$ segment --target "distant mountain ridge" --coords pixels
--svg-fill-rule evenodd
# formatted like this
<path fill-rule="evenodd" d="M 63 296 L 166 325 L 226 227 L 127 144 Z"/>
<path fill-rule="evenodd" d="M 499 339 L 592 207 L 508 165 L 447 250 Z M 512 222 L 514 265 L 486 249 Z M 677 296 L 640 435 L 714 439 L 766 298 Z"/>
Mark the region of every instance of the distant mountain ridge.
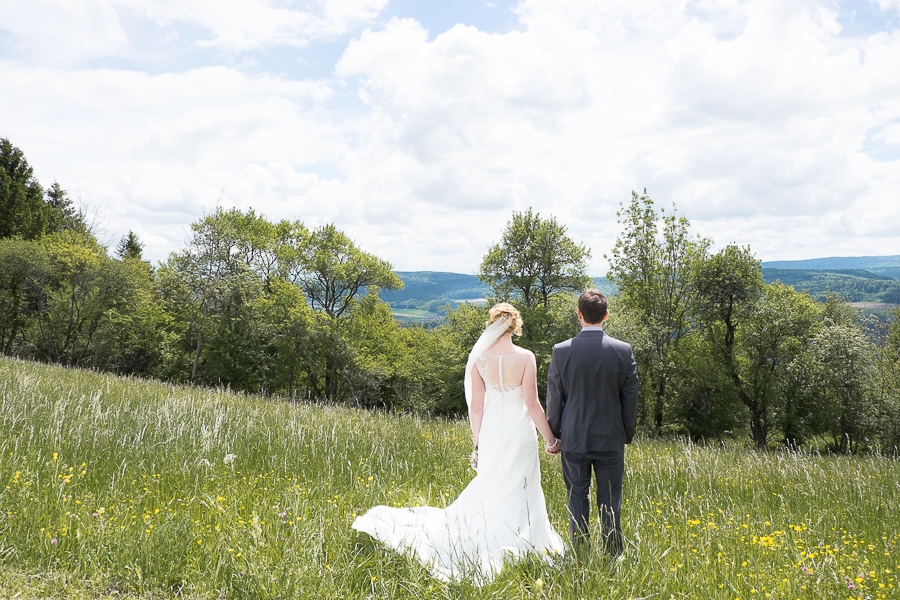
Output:
<path fill-rule="evenodd" d="M 888 256 L 835 257 L 788 261 L 762 261 L 764 280 L 768 283 L 779 281 L 822 300 L 831 292 L 850 302 L 900 304 L 900 255 Z M 463 301 L 484 302 L 490 291 L 475 275 L 432 271 L 396 271 L 405 287 L 394 292 L 382 290 L 380 296 L 403 322 L 418 323 L 439 321 L 442 317 L 441 306 L 454 306 Z M 617 292 L 616 287 L 605 278 L 594 278 L 594 286 L 611 295 Z"/>
<path fill-rule="evenodd" d="M 766 283 L 780 282 L 793 287 L 799 291 L 804 291 L 820 300 L 825 300 L 830 292 L 849 302 L 859 302 L 893 304 L 900 304 L 900 280 L 861 269 L 788 269 L 764 267 L 761 272 Z"/>
<path fill-rule="evenodd" d="M 834 257 L 799 260 L 767 261 L 762 262 L 763 268 L 784 269 L 823 270 L 835 271 L 848 270 L 863 270 L 877 275 L 881 275 L 895 279 L 900 279 L 900 255 L 886 256 Z"/>
<path fill-rule="evenodd" d="M 439 317 L 439 308 L 448 305 L 454 306 L 463 301 L 484 301 L 489 294 L 489 289 L 474 275 L 447 272 L 419 271 L 412 272 L 398 271 L 396 273 L 404 283 L 404 288 L 394 291 L 380 290 L 380 298 L 386 302 L 397 312 L 416 311 L 429 313 L 429 315 L 411 319 L 412 321 L 429 320 Z M 604 278 L 594 278 L 594 285 L 608 294 L 615 293 L 615 287 Z"/>
<path fill-rule="evenodd" d="M 768 283 L 779 281 L 800 291 L 804 291 L 823 301 L 829 293 L 834 293 L 846 301 L 855 303 L 900 304 L 900 255 L 887 256 L 833 257 L 791 261 L 762 261 L 764 280 Z"/>
<path fill-rule="evenodd" d="M 396 273 L 405 284 L 401 290 L 391 291 L 382 290 L 380 295 L 382 299 L 392 306 L 408 308 L 419 308 L 425 303 L 443 302 L 441 304 L 483 298 L 489 293 L 487 289 L 476 276 L 458 273 L 425 271 L 409 272 L 396 271 Z"/>

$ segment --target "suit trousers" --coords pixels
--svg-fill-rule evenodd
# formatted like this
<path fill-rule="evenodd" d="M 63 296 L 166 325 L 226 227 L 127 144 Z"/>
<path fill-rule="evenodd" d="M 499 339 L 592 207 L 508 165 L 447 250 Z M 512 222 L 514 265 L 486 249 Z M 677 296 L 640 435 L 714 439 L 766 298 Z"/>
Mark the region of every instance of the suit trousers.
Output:
<path fill-rule="evenodd" d="M 589 539 L 590 487 L 592 471 L 596 478 L 596 493 L 597 503 L 601 518 L 604 548 L 609 553 L 617 557 L 622 551 L 622 539 L 620 515 L 622 496 L 622 484 L 624 473 L 624 449 L 617 451 L 593 452 L 584 453 L 562 452 L 562 470 L 567 491 L 570 533 L 575 546 Z"/>

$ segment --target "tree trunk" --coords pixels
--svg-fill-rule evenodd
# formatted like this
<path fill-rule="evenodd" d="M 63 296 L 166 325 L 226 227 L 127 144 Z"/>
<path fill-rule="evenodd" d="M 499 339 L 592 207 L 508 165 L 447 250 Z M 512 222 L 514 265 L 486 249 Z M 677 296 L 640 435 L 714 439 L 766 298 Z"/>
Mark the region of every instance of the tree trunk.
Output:
<path fill-rule="evenodd" d="M 758 414 L 754 413 L 751 418 L 751 431 L 757 450 L 765 450 L 767 446 L 767 428 L 766 426 Z"/>
<path fill-rule="evenodd" d="M 657 435 L 662 434 L 663 422 L 663 414 L 665 401 L 666 385 L 666 377 L 664 373 L 660 373 L 657 385 L 654 413 L 655 423 L 655 427 Z"/>
<path fill-rule="evenodd" d="M 201 333 L 199 327 L 198 329 L 196 343 L 196 347 L 195 356 L 193 362 L 191 376 L 191 384 L 195 381 L 197 374 L 199 360 L 201 349 Z"/>

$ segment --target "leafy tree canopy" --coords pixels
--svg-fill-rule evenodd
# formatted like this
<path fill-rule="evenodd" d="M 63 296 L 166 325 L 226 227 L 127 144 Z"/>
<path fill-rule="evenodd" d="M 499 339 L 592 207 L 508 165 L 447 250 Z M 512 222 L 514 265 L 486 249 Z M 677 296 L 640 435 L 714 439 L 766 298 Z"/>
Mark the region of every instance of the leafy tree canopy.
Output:
<path fill-rule="evenodd" d="M 55 181 L 46 192 L 46 199 L 43 189 L 34 176 L 32 167 L 28 163 L 22 151 L 5 138 L 0 138 L 0 239 L 12 237 L 20 237 L 27 240 L 37 239 L 48 233 L 71 229 L 87 230 L 83 216 L 75 209 L 66 193 Z"/>
<path fill-rule="evenodd" d="M 332 317 L 342 317 L 356 297 L 369 286 L 391 290 L 402 288 L 403 283 L 393 271 L 391 264 L 359 249 L 347 235 L 339 231 L 332 223 L 318 228 L 312 232 L 300 257 L 304 274 L 299 280 L 312 305 Z"/>
<path fill-rule="evenodd" d="M 133 231 L 129 231 L 127 235 L 123 236 L 119 242 L 116 251 L 116 256 L 121 259 L 134 259 L 138 260 L 142 259 L 142 253 L 144 245 L 140 242 L 137 236 Z"/>
<path fill-rule="evenodd" d="M 18 236 L 27 239 L 36 239 L 42 236 L 47 226 L 48 212 L 41 186 L 35 178 L 32 169 L 21 150 L 10 143 L 8 139 L 2 138 L 0 142 L 0 238 Z"/>
<path fill-rule="evenodd" d="M 512 219 L 506 226 L 500 243 L 490 248 L 481 265 L 478 276 L 490 289 L 496 300 L 513 301 L 526 308 L 547 307 L 555 296 L 577 293 L 590 286 L 592 281 L 586 272 L 586 263 L 591 251 L 583 245 L 575 242 L 566 233 L 566 227 L 558 223 L 554 216 L 544 219 L 530 208 L 524 212 L 514 212 Z"/>

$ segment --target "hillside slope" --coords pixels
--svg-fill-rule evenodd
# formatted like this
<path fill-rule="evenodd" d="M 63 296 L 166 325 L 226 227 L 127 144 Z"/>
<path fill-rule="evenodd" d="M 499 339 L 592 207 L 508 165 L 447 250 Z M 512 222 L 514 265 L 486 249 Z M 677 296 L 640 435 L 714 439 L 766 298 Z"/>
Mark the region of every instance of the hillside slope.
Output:
<path fill-rule="evenodd" d="M 0 598 L 260 599 L 345 598 L 524 600 L 547 597 L 561 600 L 682 597 L 717 598 L 749 598 L 760 590 L 778 590 L 785 598 L 846 598 L 846 574 L 861 574 L 854 585 L 874 598 L 896 597 L 895 569 L 900 559 L 900 523 L 892 510 L 900 503 L 900 461 L 876 456 L 828 458 L 804 452 L 752 453 L 733 443 L 728 448 L 638 439 L 628 449 L 623 528 L 627 541 L 626 559 L 613 565 L 598 551 L 577 560 L 546 561 L 539 557 L 506 568 L 493 583 L 480 589 L 469 581 L 447 584 L 433 579 L 414 560 L 383 549 L 350 528 L 355 516 L 375 505 L 444 506 L 453 501 L 474 475 L 468 464 L 472 435 L 466 422 L 300 404 L 60 368 L 0 357 Z M 565 489 L 558 459 L 541 453 L 541 481 L 552 523 L 561 534 L 567 530 Z M 797 549 L 828 549 L 826 560 Z"/>
<path fill-rule="evenodd" d="M 442 318 L 441 308 L 447 305 L 454 306 L 461 302 L 484 303 L 489 295 L 489 289 L 474 275 L 445 272 L 423 271 L 412 272 L 396 271 L 397 274 L 404 283 L 404 288 L 394 291 L 381 290 L 380 295 L 381 299 L 390 305 L 398 319 L 407 323 L 435 323 Z M 606 278 L 595 278 L 592 283 L 607 294 L 615 293 L 615 287 Z"/>
<path fill-rule="evenodd" d="M 885 256 L 834 257 L 799 260 L 765 261 L 761 264 L 765 268 L 782 269 L 843 270 L 864 270 L 874 274 L 896 279 L 900 279 L 900 255 Z"/>
<path fill-rule="evenodd" d="M 885 275 L 877 274 L 861 269 L 842 269 L 830 270 L 808 269 L 793 269 L 765 267 L 762 269 L 764 280 L 768 283 L 779 281 L 784 284 L 792 286 L 799 291 L 804 291 L 820 300 L 824 300 L 829 293 L 834 293 L 848 302 L 858 302 L 900 304 L 900 281 Z"/>
<path fill-rule="evenodd" d="M 837 257 L 790 261 L 766 261 L 762 263 L 764 280 L 768 283 L 779 281 L 822 300 L 831 292 L 852 303 L 900 304 L 900 255 L 894 256 Z M 404 288 L 396 291 L 381 291 L 380 297 L 391 306 L 397 318 L 403 322 L 433 325 L 439 323 L 443 315 L 439 308 L 447 305 L 454 306 L 461 301 L 484 302 L 489 294 L 488 288 L 474 275 L 446 272 L 424 271 L 411 272 L 397 271 L 398 275 L 404 283 Z M 617 293 L 616 287 L 605 278 L 599 277 L 593 280 L 594 286 L 610 295 Z"/>

